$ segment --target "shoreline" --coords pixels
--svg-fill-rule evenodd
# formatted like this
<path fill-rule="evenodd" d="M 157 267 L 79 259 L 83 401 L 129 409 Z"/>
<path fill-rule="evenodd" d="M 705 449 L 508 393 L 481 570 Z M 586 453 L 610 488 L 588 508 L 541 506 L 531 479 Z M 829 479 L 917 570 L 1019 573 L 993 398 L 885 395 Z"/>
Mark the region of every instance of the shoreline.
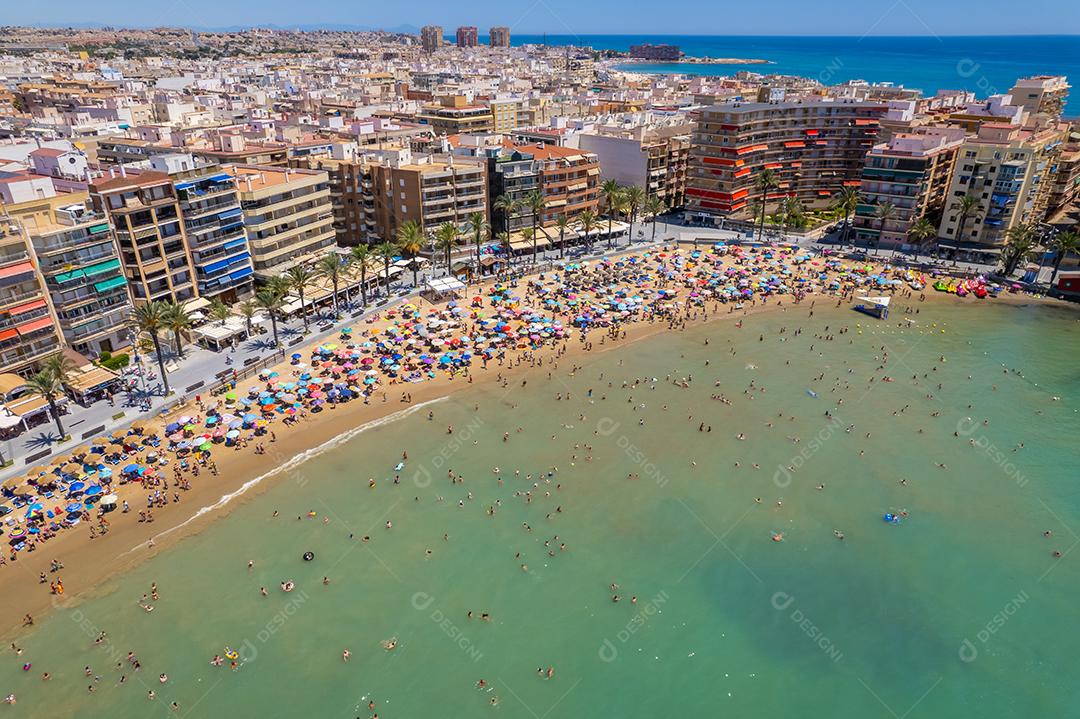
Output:
<path fill-rule="evenodd" d="M 219 467 L 218 477 L 205 473 L 182 497 L 183 501 L 154 511 L 159 516 L 154 523 L 117 522 L 108 533 L 89 542 L 86 532 L 67 530 L 36 551 L 8 564 L 9 570 L 29 573 L 0 585 L 0 601 L 13 609 L 10 625 L 0 629 L 5 638 L 26 632 L 19 619 L 28 612 L 38 620 L 52 608 L 67 607 L 102 594 L 109 581 L 228 515 L 237 507 L 278 484 L 282 477 L 292 475 L 295 481 L 307 481 L 300 469 L 307 460 L 334 448 L 368 430 L 405 417 L 432 403 L 448 399 L 462 387 L 494 382 L 503 371 L 516 376 L 545 368 L 524 363 L 514 368 L 511 357 L 506 366 L 473 367 L 472 380 L 441 375 L 430 381 L 408 384 L 388 384 L 379 389 L 386 399 L 369 404 L 351 402 L 303 419 L 302 431 L 283 431 L 262 456 L 246 450 L 214 454 Z M 666 321 L 636 322 L 625 326 L 625 337 L 586 349 L 580 342 L 568 342 L 560 360 L 567 361 L 627 346 L 670 330 Z M 790 295 L 779 295 L 778 302 L 758 301 L 736 310 L 734 305 L 685 322 L 687 327 L 719 322 L 726 318 L 735 321 L 764 312 L 786 311 L 799 306 Z M 47 571 L 50 560 L 60 557 L 67 565 L 61 574 L 70 590 L 64 597 L 50 594 L 46 585 L 39 585 L 36 574 Z M 838 301 L 839 306 L 851 306 L 855 298 L 813 293 L 806 300 Z M 964 299 L 933 292 L 926 295 L 928 302 L 970 303 Z M 1045 299 L 1023 296 L 996 299 L 1010 304 L 1047 303 Z M 558 345 L 537 350 L 536 355 L 553 363 Z M 412 393 L 411 404 L 389 398 L 394 390 Z M 274 367 L 286 371 L 292 369 L 287 359 Z M 152 424 L 165 425 L 170 419 L 162 414 Z M 387 320 L 383 317 L 369 328 L 383 328 Z M 182 414 L 191 408 L 179 407 L 172 414 Z M 315 342 L 305 346 L 304 352 L 321 343 Z"/>

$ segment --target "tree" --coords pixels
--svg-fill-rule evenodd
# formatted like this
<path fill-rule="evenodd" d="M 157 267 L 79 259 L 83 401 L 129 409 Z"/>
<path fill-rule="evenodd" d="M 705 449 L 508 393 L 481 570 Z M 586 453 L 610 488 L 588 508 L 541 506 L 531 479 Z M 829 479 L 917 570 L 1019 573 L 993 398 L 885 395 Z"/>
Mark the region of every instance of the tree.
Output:
<path fill-rule="evenodd" d="M 278 314 L 284 305 L 284 296 L 280 285 L 277 286 L 269 284 L 256 293 L 255 300 L 258 307 L 266 311 L 271 321 L 274 343 L 275 348 L 279 346 L 279 339 L 277 326 Z"/>
<path fill-rule="evenodd" d="M 623 195 L 623 203 L 628 215 L 629 224 L 628 235 L 631 242 L 633 237 L 633 226 L 639 211 L 642 207 L 646 199 L 645 191 L 639 186 L 633 185 L 625 188 Z"/>
<path fill-rule="evenodd" d="M 501 245 L 506 255 L 506 266 L 508 270 L 513 266 L 513 250 L 511 240 L 511 232 L 508 230 L 502 233 L 501 241 Z"/>
<path fill-rule="evenodd" d="M 643 204 L 643 212 L 648 215 L 652 226 L 652 231 L 651 240 L 655 243 L 656 225 L 657 217 L 665 211 L 666 207 L 663 201 L 657 195 L 650 195 L 645 200 Z"/>
<path fill-rule="evenodd" d="M 875 248 L 879 247 L 883 238 L 886 223 L 896 216 L 896 207 L 890 202 L 885 202 L 877 206 L 875 213 L 875 217 L 879 220 L 878 237 Z"/>
<path fill-rule="evenodd" d="M 228 306 L 218 297 L 214 297 L 211 301 L 208 311 L 209 316 L 220 323 L 223 323 L 230 316 L 231 312 Z"/>
<path fill-rule="evenodd" d="M 402 252 L 410 256 L 414 287 L 418 286 L 418 271 L 416 258 L 423 248 L 425 240 L 422 227 L 416 220 L 408 220 L 400 225 L 396 234 L 397 245 Z"/>
<path fill-rule="evenodd" d="M 181 304 L 170 302 L 166 302 L 164 307 L 162 319 L 166 328 L 170 330 L 174 333 L 174 340 L 178 357 L 182 357 L 182 330 L 191 327 L 193 320 Z"/>
<path fill-rule="evenodd" d="M 312 285 L 317 278 L 317 273 L 305 265 L 295 265 L 288 269 L 285 275 L 287 281 L 290 289 L 297 292 L 300 302 L 301 313 L 304 325 L 305 333 L 309 328 L 308 314 L 306 310 L 305 297 L 305 290 Z M 336 300 L 336 286 L 335 288 L 335 302 Z"/>
<path fill-rule="evenodd" d="M 565 234 L 571 223 L 571 221 L 568 215 L 564 213 L 555 218 L 555 226 L 559 232 L 559 257 L 561 260 L 564 256 L 565 244 Z"/>
<path fill-rule="evenodd" d="M 766 211 L 767 197 L 768 191 L 778 186 L 778 181 L 775 173 L 770 169 L 765 168 L 755 177 L 754 184 L 755 190 L 759 191 L 760 199 L 760 220 L 759 225 L 758 242 L 762 241 L 764 234 L 764 227 Z"/>
<path fill-rule="evenodd" d="M 844 186 L 836 196 L 836 203 L 835 207 L 843 213 L 844 217 L 844 226 L 841 241 L 841 245 L 846 245 L 850 237 L 852 223 L 851 219 L 860 201 L 860 192 L 859 188 L 852 186 Z"/>
<path fill-rule="evenodd" d="M 246 330 L 249 337 L 252 335 L 252 320 L 258 309 L 258 305 L 254 302 L 250 300 L 247 300 L 238 306 L 239 313 L 245 318 Z"/>
<path fill-rule="evenodd" d="M 779 215 L 782 227 L 785 234 L 788 229 L 801 229 L 805 224 L 806 220 L 804 208 L 797 198 L 793 197 L 786 197 L 781 204 Z"/>
<path fill-rule="evenodd" d="M 593 239 L 590 233 L 596 226 L 598 219 L 596 215 L 591 210 L 585 210 L 579 214 L 577 219 L 583 231 L 585 239 L 585 243 L 588 250 L 591 254 L 593 248 L 592 245 Z"/>
<path fill-rule="evenodd" d="M 346 270 L 346 264 L 335 250 L 332 251 L 318 260 L 315 266 L 315 271 L 317 275 L 330 281 L 333 293 L 333 305 L 335 318 L 340 317 L 338 291 L 340 281 Z"/>
<path fill-rule="evenodd" d="M 531 237 L 533 247 L 532 263 L 536 265 L 537 253 L 538 220 L 545 207 L 545 200 L 541 190 L 534 190 L 526 195 L 523 201 L 525 206 L 530 210 L 532 229 Z"/>
<path fill-rule="evenodd" d="M 388 242 L 384 242 L 375 247 L 374 253 L 378 258 L 382 260 L 384 265 L 387 293 L 389 296 L 390 290 L 390 275 L 389 271 L 391 262 L 398 254 L 399 250 L 395 244 Z"/>
<path fill-rule="evenodd" d="M 79 369 L 72 360 L 62 352 L 58 352 L 45 359 L 42 363 L 42 370 L 47 372 L 58 379 L 62 386 L 71 384 L 71 374 Z"/>
<path fill-rule="evenodd" d="M 1021 223 L 1007 230 L 1006 241 L 1001 256 L 1003 264 L 1003 273 L 1006 278 L 1011 276 L 1020 262 L 1026 258 L 1037 245 L 1036 233 L 1031 224 Z"/>
<path fill-rule="evenodd" d="M 619 199 L 623 191 L 623 187 L 613 180 L 606 180 L 601 187 L 601 194 L 604 198 L 606 211 L 608 215 L 608 248 L 611 249 L 612 245 L 612 230 L 614 215 L 618 211 Z"/>
<path fill-rule="evenodd" d="M 57 427 L 61 439 L 67 436 L 60 417 L 59 409 L 56 403 L 56 398 L 63 395 L 64 391 L 63 385 L 59 377 L 53 372 L 48 369 L 43 369 L 26 381 L 27 392 L 33 395 L 41 396 L 47 401 Z"/>
<path fill-rule="evenodd" d="M 458 227 L 449 221 L 441 224 L 435 231 L 435 249 L 444 254 L 447 276 L 449 277 L 451 273 L 451 257 L 453 249 L 457 242 L 458 234 Z"/>
<path fill-rule="evenodd" d="M 166 328 L 163 317 L 164 313 L 164 303 L 157 301 L 152 301 L 134 307 L 129 318 L 129 325 L 140 333 L 146 333 L 151 338 L 159 366 L 165 395 L 170 391 L 164 365 L 162 349 L 160 342 L 159 332 Z"/>
<path fill-rule="evenodd" d="M 956 240 L 958 242 L 962 242 L 966 221 L 979 207 L 980 203 L 977 197 L 970 195 L 964 195 L 952 207 L 957 211 L 958 221 Z"/>
<path fill-rule="evenodd" d="M 475 212 L 470 215 L 468 219 L 468 224 L 474 235 L 474 239 L 476 252 L 476 261 L 477 265 L 476 270 L 478 279 L 481 273 L 481 251 L 482 237 L 489 229 L 482 212 Z"/>
<path fill-rule="evenodd" d="M 936 238 L 937 232 L 935 225 L 930 220 L 925 217 L 919 217 L 909 228 L 907 234 L 909 239 L 915 248 L 915 261 L 918 262 L 919 252 L 923 245 L 927 244 L 931 240 Z"/>
<path fill-rule="evenodd" d="M 1080 254 L 1080 234 L 1073 230 L 1067 230 L 1057 235 L 1050 244 L 1056 255 L 1055 257 L 1050 285 L 1053 289 L 1060 266 L 1067 255 L 1071 253 L 1076 254 Z"/>
<path fill-rule="evenodd" d="M 493 204 L 493 209 L 500 214 L 503 220 L 502 225 L 504 231 L 510 231 L 512 220 L 521 206 L 521 202 L 507 194 L 502 194 L 497 197 Z"/>
<path fill-rule="evenodd" d="M 350 265 L 359 276 L 362 305 L 367 307 L 366 284 L 366 275 L 369 262 L 372 256 L 372 252 L 370 246 L 366 243 L 351 247 L 350 256 Z"/>

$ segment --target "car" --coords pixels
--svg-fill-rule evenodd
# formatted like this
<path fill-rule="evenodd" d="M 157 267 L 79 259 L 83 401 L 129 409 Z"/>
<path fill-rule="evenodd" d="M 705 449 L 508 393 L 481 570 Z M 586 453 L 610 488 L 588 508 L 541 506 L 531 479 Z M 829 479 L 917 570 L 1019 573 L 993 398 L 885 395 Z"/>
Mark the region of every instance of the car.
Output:
<path fill-rule="evenodd" d="M 317 325 L 317 328 L 321 331 L 326 331 L 332 329 L 334 326 L 334 322 L 330 320 L 324 320 Z"/>

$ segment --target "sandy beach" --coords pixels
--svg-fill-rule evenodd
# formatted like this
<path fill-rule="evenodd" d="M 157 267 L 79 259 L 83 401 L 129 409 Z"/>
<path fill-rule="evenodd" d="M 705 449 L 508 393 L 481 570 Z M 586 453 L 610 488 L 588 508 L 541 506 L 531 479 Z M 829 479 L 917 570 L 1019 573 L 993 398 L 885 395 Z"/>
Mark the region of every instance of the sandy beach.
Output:
<path fill-rule="evenodd" d="M 17 561 L 7 563 L 5 581 L 0 584 L 0 602 L 11 609 L 2 632 L 7 636 L 19 630 L 27 613 L 37 619 L 61 602 L 66 605 L 94 595 L 104 580 L 128 569 L 225 516 L 238 505 L 278 482 L 303 478 L 302 456 L 342 436 L 400 412 L 416 411 L 422 404 L 443 398 L 468 385 L 496 382 L 498 376 L 539 370 L 554 361 L 557 350 L 564 349 L 557 361 L 565 365 L 589 351 L 583 342 L 566 340 L 548 344 L 533 354 L 533 362 L 522 362 L 512 370 L 513 355 L 503 365 L 473 366 L 469 377 L 440 375 L 427 382 L 381 385 L 368 405 L 354 400 L 303 418 L 297 426 L 288 429 L 275 423 L 276 441 L 266 443 L 266 454 L 256 454 L 251 448 L 235 451 L 223 447 L 213 453 L 219 476 L 204 472 L 177 501 L 155 510 L 153 523 L 137 522 L 135 510 L 142 507 L 145 491 L 136 483 L 119 488 L 120 500 L 129 499 L 133 510 L 130 514 L 111 513 L 109 533 L 92 538 L 86 526 L 65 530 L 32 553 L 20 552 Z M 789 294 L 757 299 L 736 310 L 734 305 L 716 305 L 685 319 L 685 326 L 707 322 L 734 322 L 759 312 L 792 311 L 802 314 L 811 303 L 849 303 L 851 298 L 810 294 L 798 306 Z M 640 321 L 624 325 L 622 338 L 595 342 L 590 352 L 604 352 L 669 330 L 667 321 Z M 48 583 L 39 583 L 38 574 L 47 574 L 52 560 L 61 559 L 65 593 L 59 597 L 50 593 Z M 925 301 L 973 304 L 977 301 L 929 291 Z M 173 417 L 198 410 L 188 405 L 155 420 L 159 432 Z M 294 368 L 285 360 L 275 369 L 285 378 Z M 373 333 L 387 324 L 385 317 L 367 326 Z M 262 384 L 254 378 L 237 386 L 238 391 Z M 228 501 L 223 499 L 260 477 L 259 481 Z M 1028 297 L 1003 297 L 997 301 L 1035 301 Z M 404 391 L 411 393 L 411 403 L 400 400 Z M 297 351 L 307 353 L 318 343 Z M 432 308 L 426 302 L 421 310 Z"/>

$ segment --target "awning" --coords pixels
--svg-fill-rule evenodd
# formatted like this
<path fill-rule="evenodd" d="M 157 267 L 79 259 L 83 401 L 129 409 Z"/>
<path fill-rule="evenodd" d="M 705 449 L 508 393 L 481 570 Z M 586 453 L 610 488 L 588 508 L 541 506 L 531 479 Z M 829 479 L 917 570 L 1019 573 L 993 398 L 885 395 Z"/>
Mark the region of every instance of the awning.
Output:
<path fill-rule="evenodd" d="M 800 148 L 805 147 L 805 142 L 800 140 L 798 141 L 788 141 L 784 142 L 785 148 Z"/>
<path fill-rule="evenodd" d="M 31 273 L 33 272 L 33 267 L 32 263 L 28 261 L 24 261 L 4 268 L 0 268 L 0 278 L 6 278 L 15 276 L 20 274 Z"/>
<path fill-rule="evenodd" d="M 22 325 L 17 326 L 17 329 L 20 335 L 25 335 L 52 325 L 53 323 L 51 317 L 44 317 L 28 322 Z"/>
<path fill-rule="evenodd" d="M 427 290 L 431 292 L 442 293 L 458 291 L 466 288 L 463 282 L 453 278 L 440 278 L 428 282 L 426 286 Z"/>
<path fill-rule="evenodd" d="M 9 309 L 7 312 L 12 315 L 25 313 L 46 306 L 46 300 L 41 299 L 28 302 Z"/>
<path fill-rule="evenodd" d="M 84 277 L 83 270 L 72 270 L 72 271 L 61 273 L 55 276 L 55 280 L 59 283 L 65 283 Z"/>
<path fill-rule="evenodd" d="M 67 386 L 72 390 L 78 393 L 86 393 L 106 386 L 119 380 L 119 375 L 115 372 L 106 368 L 98 366 L 94 366 L 87 370 L 73 376 L 66 382 Z"/>
<path fill-rule="evenodd" d="M 92 265 L 83 269 L 82 271 L 84 275 L 88 277 L 95 274 L 99 274 L 111 270 L 120 268 L 120 263 L 119 259 L 114 259 L 105 262 Z"/>
<path fill-rule="evenodd" d="M 203 297 L 198 297 L 184 303 L 183 307 L 185 311 L 190 312 L 209 307 L 211 303 L 209 300 Z"/>
<path fill-rule="evenodd" d="M 18 330 L 11 328 L 0 331 L 0 341 L 4 341 L 16 337 L 18 334 Z"/>
<path fill-rule="evenodd" d="M 106 281 L 99 282 L 94 284 L 94 289 L 99 293 L 108 291 L 115 288 L 125 285 L 126 281 L 125 277 L 121 275 Z"/>

